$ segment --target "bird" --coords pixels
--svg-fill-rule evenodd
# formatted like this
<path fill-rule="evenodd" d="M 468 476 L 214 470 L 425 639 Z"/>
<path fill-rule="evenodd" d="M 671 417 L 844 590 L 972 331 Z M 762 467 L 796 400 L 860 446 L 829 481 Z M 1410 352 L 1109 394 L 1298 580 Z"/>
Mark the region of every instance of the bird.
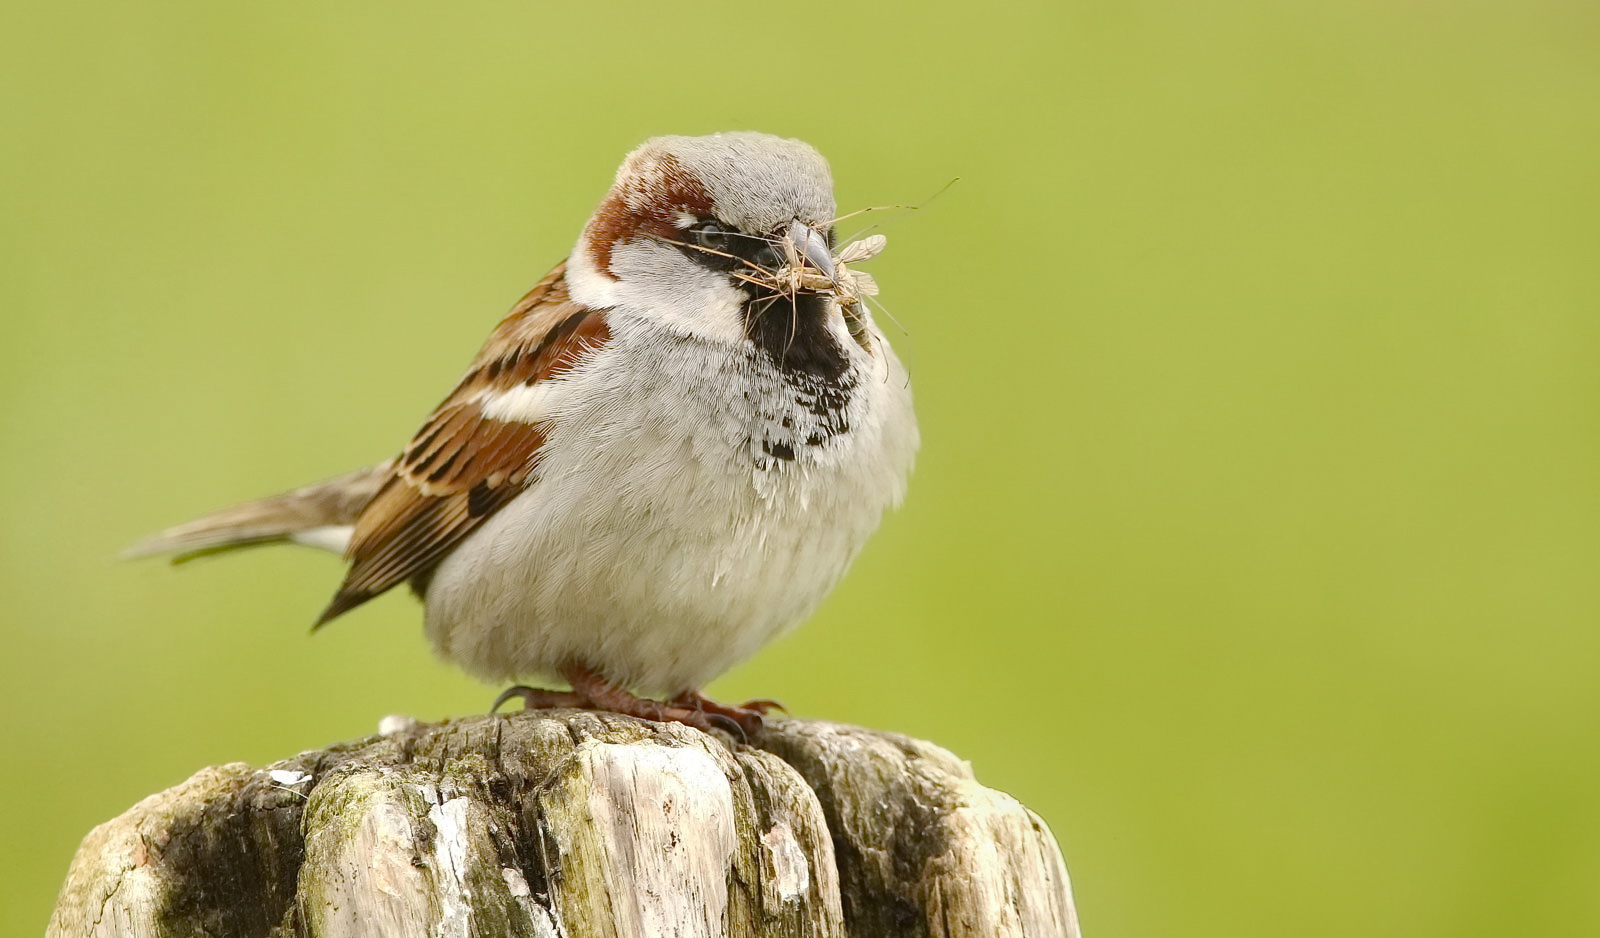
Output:
<path fill-rule="evenodd" d="M 462 378 L 397 455 L 377 465 L 172 527 L 135 545 L 125 555 L 174 554 L 174 562 L 263 544 L 296 543 L 341 553 L 349 568 L 314 629 L 404 583 L 422 600 L 424 629 L 437 655 L 484 681 L 566 682 L 567 692 L 515 684 L 494 705 L 520 697 L 525 708 L 580 707 L 746 735 L 758 732 L 773 700 L 724 705 L 704 696 L 704 685 L 806 619 L 845 573 L 886 512 L 902 501 L 919 442 L 908 377 L 863 301 L 876 285 L 847 266 L 882 249 L 883 238 L 835 249 L 836 210 L 830 166 L 818 151 L 800 140 L 744 131 L 650 138 L 628 155 L 573 248 L 495 327 Z"/>

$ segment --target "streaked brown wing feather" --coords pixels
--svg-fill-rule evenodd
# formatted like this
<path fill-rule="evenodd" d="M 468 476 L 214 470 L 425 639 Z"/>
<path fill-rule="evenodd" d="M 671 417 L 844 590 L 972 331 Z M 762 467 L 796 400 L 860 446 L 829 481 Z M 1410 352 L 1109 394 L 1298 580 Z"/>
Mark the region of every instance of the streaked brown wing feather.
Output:
<path fill-rule="evenodd" d="M 317 622 L 318 626 L 413 577 L 426 575 L 446 553 L 529 484 L 546 437 L 544 425 L 485 416 L 480 398 L 554 379 L 572 367 L 583 354 L 610 339 L 603 314 L 570 300 L 561 265 L 540 282 L 496 328 L 457 387 L 431 415 L 395 463 L 392 474 L 358 517 L 347 556 L 352 565 L 342 586 Z"/>

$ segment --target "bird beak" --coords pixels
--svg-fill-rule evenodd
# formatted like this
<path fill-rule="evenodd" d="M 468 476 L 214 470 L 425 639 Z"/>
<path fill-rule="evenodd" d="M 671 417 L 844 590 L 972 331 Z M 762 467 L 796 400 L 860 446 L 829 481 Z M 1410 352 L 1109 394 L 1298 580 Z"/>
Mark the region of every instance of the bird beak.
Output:
<path fill-rule="evenodd" d="M 831 251 L 825 238 L 820 232 L 798 220 L 793 220 L 785 230 L 783 235 L 795 260 L 819 271 L 831 281 L 837 277 Z"/>

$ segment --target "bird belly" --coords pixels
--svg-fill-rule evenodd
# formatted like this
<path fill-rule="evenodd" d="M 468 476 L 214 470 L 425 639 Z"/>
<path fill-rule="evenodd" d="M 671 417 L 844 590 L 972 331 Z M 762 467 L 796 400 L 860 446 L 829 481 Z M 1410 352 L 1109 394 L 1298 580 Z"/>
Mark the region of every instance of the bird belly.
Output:
<path fill-rule="evenodd" d="M 916 440 L 878 433 L 863 412 L 854 431 L 828 443 L 826 453 L 801 452 L 789 460 L 774 459 L 752 440 L 738 400 L 716 399 L 727 387 L 714 381 L 699 389 L 681 382 L 628 391 L 629 399 L 660 401 L 660 409 L 635 409 L 636 419 L 620 421 L 602 389 L 584 389 L 595 406 L 568 413 L 549 438 L 536 480 L 442 561 L 427 590 L 426 628 L 438 653 L 488 680 L 547 679 L 566 663 L 583 665 L 620 684 L 655 694 L 698 688 L 806 617 L 841 578 L 888 506 L 900 496 Z"/>
<path fill-rule="evenodd" d="M 564 663 L 581 663 L 622 684 L 654 692 L 674 692 L 700 686 L 750 654 L 810 612 L 843 573 L 864 538 L 825 524 L 775 525 L 746 517 L 732 530 L 717 530 L 702 516 L 659 510 L 650 518 L 600 517 L 533 487 L 443 562 L 428 592 L 427 623 L 436 649 L 474 674 L 493 680 L 548 678 Z"/>

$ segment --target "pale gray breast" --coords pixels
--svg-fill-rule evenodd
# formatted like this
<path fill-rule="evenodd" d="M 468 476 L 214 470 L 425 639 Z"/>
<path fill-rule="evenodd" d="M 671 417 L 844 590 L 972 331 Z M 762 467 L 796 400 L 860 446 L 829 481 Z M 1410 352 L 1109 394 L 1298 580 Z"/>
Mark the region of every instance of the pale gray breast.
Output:
<path fill-rule="evenodd" d="M 618 323 L 612 342 L 566 378 L 536 482 L 445 561 L 429 599 L 429 629 L 439 650 L 475 672 L 496 677 L 543 673 L 553 661 L 580 655 L 622 678 L 662 687 L 694 686 L 741 659 L 810 612 L 844 572 L 887 508 L 900 498 L 917 441 L 908 390 L 886 348 L 853 366 L 850 392 L 831 396 L 779 373 L 764 358 L 727 345 Z"/>

